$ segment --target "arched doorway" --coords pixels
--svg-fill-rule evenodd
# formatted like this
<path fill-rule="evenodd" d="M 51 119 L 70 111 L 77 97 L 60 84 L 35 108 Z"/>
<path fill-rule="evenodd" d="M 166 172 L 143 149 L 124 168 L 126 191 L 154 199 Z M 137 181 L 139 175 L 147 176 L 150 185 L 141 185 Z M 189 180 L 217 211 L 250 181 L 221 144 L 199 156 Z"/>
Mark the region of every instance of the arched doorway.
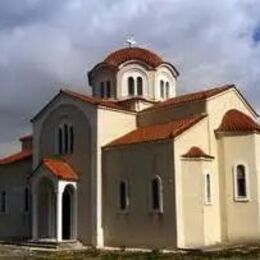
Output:
<path fill-rule="evenodd" d="M 38 234 L 39 238 L 45 239 L 48 238 L 54 238 L 55 236 L 55 191 L 53 181 L 46 177 L 44 177 L 40 179 L 38 186 L 38 207 L 37 211 L 38 219 Z"/>
<path fill-rule="evenodd" d="M 62 198 L 62 239 L 65 240 L 70 240 L 74 238 L 74 208 L 75 204 L 74 199 L 75 194 L 74 192 L 74 188 L 72 185 L 68 185 L 64 190 Z"/>

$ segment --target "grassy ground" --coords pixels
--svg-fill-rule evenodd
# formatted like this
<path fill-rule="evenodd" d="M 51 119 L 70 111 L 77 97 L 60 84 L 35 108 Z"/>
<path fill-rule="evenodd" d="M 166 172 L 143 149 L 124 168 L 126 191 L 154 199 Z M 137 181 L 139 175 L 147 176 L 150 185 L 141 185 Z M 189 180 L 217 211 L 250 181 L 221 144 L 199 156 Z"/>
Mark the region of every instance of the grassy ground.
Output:
<path fill-rule="evenodd" d="M 110 251 L 88 250 L 63 251 L 43 250 L 38 250 L 20 247 L 18 246 L 12 246 L 0 245 L 0 259 L 30 259 L 34 260 L 39 259 L 53 259 L 58 260 L 65 259 L 74 259 L 79 260 L 83 259 L 98 260 L 113 260 L 117 259 L 128 260 L 158 259 L 169 260 L 167 259 L 180 260 L 188 260 L 199 259 L 203 260 L 210 259 L 228 259 L 232 260 L 253 259 L 260 259 L 260 246 L 255 246 L 239 247 L 228 249 L 206 252 L 197 251 L 189 252 L 165 253 L 161 253 L 158 251 L 153 251 L 148 253 L 119 251 L 114 252 Z"/>

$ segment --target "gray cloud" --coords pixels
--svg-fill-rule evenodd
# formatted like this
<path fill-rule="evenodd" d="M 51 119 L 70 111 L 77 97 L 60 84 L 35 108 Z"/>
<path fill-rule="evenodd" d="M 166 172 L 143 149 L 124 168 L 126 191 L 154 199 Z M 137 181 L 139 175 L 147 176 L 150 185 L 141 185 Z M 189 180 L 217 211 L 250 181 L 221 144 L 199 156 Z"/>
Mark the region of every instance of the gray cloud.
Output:
<path fill-rule="evenodd" d="M 68 86 L 75 89 L 87 89 L 86 71 L 103 58 L 111 51 L 122 46 L 129 35 L 134 34 L 140 46 L 151 48 L 176 65 L 181 73 L 178 88 L 179 93 L 195 90 L 228 82 L 235 82 L 256 108 L 260 109 L 260 92 L 258 88 L 260 81 L 260 49 L 258 39 L 254 37 L 259 27 L 260 2 L 256 0 L 221 0 L 215 1 L 201 0 L 197 1 L 193 0 L 134 0 L 130 1 L 122 0 L 8 0 L 2 0 L 0 4 L 0 113 L 2 132 L 0 136 L 0 156 L 17 149 L 17 143 L 13 142 L 19 136 L 31 130 L 29 120 L 61 87 Z"/>

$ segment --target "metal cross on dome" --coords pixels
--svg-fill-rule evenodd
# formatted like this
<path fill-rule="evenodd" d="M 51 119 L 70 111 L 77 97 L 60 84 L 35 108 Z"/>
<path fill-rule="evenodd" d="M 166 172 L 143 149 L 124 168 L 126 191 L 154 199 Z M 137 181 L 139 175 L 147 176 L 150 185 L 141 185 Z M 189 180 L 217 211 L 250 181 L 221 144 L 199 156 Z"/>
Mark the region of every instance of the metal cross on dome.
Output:
<path fill-rule="evenodd" d="M 136 45 L 136 40 L 135 42 L 134 37 L 130 37 L 132 38 L 127 39 L 126 43 L 128 44 L 129 48 L 134 47 L 132 46 Z"/>

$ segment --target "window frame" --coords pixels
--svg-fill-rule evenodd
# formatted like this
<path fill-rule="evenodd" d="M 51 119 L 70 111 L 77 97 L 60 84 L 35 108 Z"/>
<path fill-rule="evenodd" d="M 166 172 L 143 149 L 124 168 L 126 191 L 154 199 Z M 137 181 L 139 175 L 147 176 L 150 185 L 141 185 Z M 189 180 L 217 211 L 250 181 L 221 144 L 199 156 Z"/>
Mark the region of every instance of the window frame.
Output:
<path fill-rule="evenodd" d="M 136 79 L 136 88 L 137 88 L 136 90 L 137 96 L 143 96 L 144 94 L 144 90 L 143 92 L 144 86 L 144 81 L 142 77 L 140 76 L 139 75 Z"/>
<path fill-rule="evenodd" d="M 129 76 L 128 75 L 127 80 L 128 96 L 131 97 L 135 96 L 135 87 L 136 83 L 135 85 L 135 80 L 133 76 Z M 132 85 L 130 84 L 131 82 L 132 84 Z M 130 91 L 131 90 L 133 91 Z M 130 93 L 131 92 L 133 93 Z"/>
<path fill-rule="evenodd" d="M 103 82 L 100 82 L 100 98 L 103 99 L 105 98 L 105 82 L 101 81 Z"/>
<path fill-rule="evenodd" d="M 250 200 L 250 191 L 249 174 L 249 169 L 247 164 L 243 162 L 237 162 L 233 167 L 233 181 L 234 197 L 234 201 L 237 202 L 249 202 Z M 238 193 L 238 188 L 237 177 L 238 173 L 237 170 L 238 166 L 243 166 L 245 171 L 245 180 L 246 196 L 239 196 Z"/>
<path fill-rule="evenodd" d="M 129 181 L 130 180 L 126 179 L 123 178 L 118 181 L 118 190 L 117 197 L 118 197 L 117 201 L 118 205 L 118 209 L 120 213 L 128 213 L 129 211 L 130 204 L 129 189 Z M 126 195 L 125 199 L 126 199 L 125 203 L 126 207 L 124 208 L 125 209 L 121 208 L 121 184 L 124 183 L 125 187 L 125 195 Z"/>
<path fill-rule="evenodd" d="M 31 208 L 30 205 L 30 196 L 31 198 L 30 194 L 30 190 L 27 186 L 24 190 L 24 212 L 25 214 L 29 213 Z"/>
<path fill-rule="evenodd" d="M 158 175 L 154 175 L 156 176 L 153 176 L 149 183 L 149 196 L 150 212 L 152 213 L 163 214 L 164 210 L 163 197 L 163 186 L 161 177 Z M 159 196 L 158 200 L 159 204 L 159 206 L 156 210 L 153 206 L 154 201 L 153 198 L 153 181 L 156 180 L 158 181 L 159 188 L 158 186 L 159 191 L 158 196 Z"/>
<path fill-rule="evenodd" d="M 212 178 L 212 174 L 210 170 L 206 170 L 204 173 L 204 181 L 203 185 L 204 189 L 204 204 L 207 205 L 213 205 L 213 191 Z M 210 194 L 208 194 L 208 181 L 207 177 L 209 176 L 209 186 Z M 208 196 L 209 195 L 211 196 Z"/>
<path fill-rule="evenodd" d="M 106 94 L 105 92 L 105 98 L 107 98 L 108 99 L 112 97 L 111 88 L 111 81 L 110 80 L 106 80 L 106 92 L 105 90 Z"/>
<path fill-rule="evenodd" d="M 56 135 L 55 146 L 56 154 L 59 155 L 66 155 L 73 154 L 75 149 L 75 129 L 72 123 L 67 120 L 62 120 L 56 129 Z M 67 134 L 65 134 L 65 127 L 67 130 Z M 62 140 L 62 143 L 59 142 Z M 73 138 L 72 136 L 73 133 Z M 67 141 L 66 139 L 67 136 Z M 72 145 L 73 143 L 73 147 Z M 67 147 L 67 151 L 66 149 Z"/>
<path fill-rule="evenodd" d="M 160 81 L 160 97 L 161 99 L 165 99 L 165 82 L 162 78 Z"/>
<path fill-rule="evenodd" d="M 7 194 L 6 190 L 1 190 L 0 197 L 1 195 L 0 208 L 0 214 L 6 214 L 8 212 L 7 199 Z M 4 210 L 2 210 L 3 206 L 3 194 L 5 194 L 4 205 L 5 205 Z"/>
<path fill-rule="evenodd" d="M 170 85 L 169 81 L 166 81 L 165 86 L 165 97 L 167 100 L 170 96 Z"/>

